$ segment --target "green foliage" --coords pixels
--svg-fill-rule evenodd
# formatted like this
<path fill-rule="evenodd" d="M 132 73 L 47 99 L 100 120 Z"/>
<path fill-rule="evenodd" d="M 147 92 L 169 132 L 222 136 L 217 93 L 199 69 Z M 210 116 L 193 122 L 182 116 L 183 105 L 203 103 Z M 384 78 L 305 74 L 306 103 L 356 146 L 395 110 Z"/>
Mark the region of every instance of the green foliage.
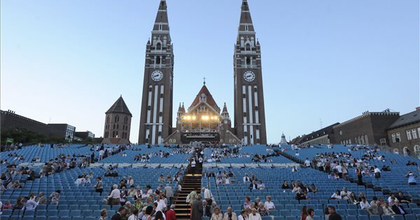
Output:
<path fill-rule="evenodd" d="M 1 143 L 2 145 L 6 144 L 6 142 L 7 138 L 11 138 L 14 139 L 14 143 L 21 143 L 25 144 L 32 143 L 44 143 L 49 140 L 43 135 L 36 132 L 24 129 L 8 129 L 6 130 L 2 130 L 1 135 Z"/>

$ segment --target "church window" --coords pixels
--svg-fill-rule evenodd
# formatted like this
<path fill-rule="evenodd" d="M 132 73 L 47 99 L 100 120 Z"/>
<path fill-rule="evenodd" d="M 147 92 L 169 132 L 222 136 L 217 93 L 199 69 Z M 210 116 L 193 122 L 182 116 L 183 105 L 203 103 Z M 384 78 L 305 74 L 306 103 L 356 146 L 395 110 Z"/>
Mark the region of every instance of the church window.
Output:
<path fill-rule="evenodd" d="M 117 116 L 119 115 L 115 116 L 114 122 L 119 122 L 119 116 Z"/>
<path fill-rule="evenodd" d="M 156 48 L 157 50 L 161 50 L 162 48 L 160 41 L 158 44 L 157 42 Z"/>
<path fill-rule="evenodd" d="M 128 122 L 128 117 L 126 115 L 124 119 L 124 124 L 127 124 Z"/>
<path fill-rule="evenodd" d="M 160 56 L 157 56 L 156 59 L 156 64 L 160 64 L 161 63 L 161 59 Z"/>
<path fill-rule="evenodd" d="M 113 131 L 112 137 L 115 137 L 115 131 Z"/>
<path fill-rule="evenodd" d="M 114 124 L 113 127 L 114 130 L 116 128 L 116 124 Z"/>
<path fill-rule="evenodd" d="M 250 57 L 246 57 L 246 64 L 249 65 L 251 64 L 251 60 Z"/>
<path fill-rule="evenodd" d="M 251 51 L 251 47 L 249 43 L 246 43 L 245 50 L 249 51 L 250 49 Z"/>

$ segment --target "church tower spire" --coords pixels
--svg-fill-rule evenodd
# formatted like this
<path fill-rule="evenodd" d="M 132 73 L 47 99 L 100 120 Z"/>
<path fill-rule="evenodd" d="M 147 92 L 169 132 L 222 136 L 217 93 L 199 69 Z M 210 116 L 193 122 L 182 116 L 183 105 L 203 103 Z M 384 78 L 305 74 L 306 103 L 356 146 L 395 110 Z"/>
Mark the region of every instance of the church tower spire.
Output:
<path fill-rule="evenodd" d="M 138 144 L 143 144 L 147 143 L 153 145 L 162 143 L 164 139 L 172 133 L 172 120 L 173 98 L 173 69 L 174 61 L 173 46 L 171 41 L 169 24 L 168 20 L 167 5 L 165 0 L 161 0 L 159 5 L 157 14 L 152 31 L 151 37 L 148 41 L 146 47 L 146 56 L 143 87 L 139 134 Z"/>
<path fill-rule="evenodd" d="M 234 96 L 235 106 L 234 119 L 236 134 L 242 141 L 244 145 L 267 144 L 265 117 L 263 89 L 263 84 L 261 60 L 261 50 L 260 45 L 256 38 L 256 34 L 252 20 L 249 6 L 247 0 L 242 1 L 240 20 L 237 39 L 235 46 L 234 57 Z"/>

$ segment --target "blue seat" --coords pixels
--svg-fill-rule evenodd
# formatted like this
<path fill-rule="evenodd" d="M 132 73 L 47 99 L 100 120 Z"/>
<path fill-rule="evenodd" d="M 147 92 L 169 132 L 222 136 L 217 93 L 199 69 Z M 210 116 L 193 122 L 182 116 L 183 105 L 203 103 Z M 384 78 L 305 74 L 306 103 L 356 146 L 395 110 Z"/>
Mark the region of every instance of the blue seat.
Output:
<path fill-rule="evenodd" d="M 347 215 L 347 220 L 357 220 L 357 217 L 353 215 L 349 215 L 348 217 Z"/>
<path fill-rule="evenodd" d="M 381 217 L 378 215 L 370 215 L 370 220 L 381 220 Z"/>
<path fill-rule="evenodd" d="M 369 220 L 369 217 L 366 215 L 360 215 L 359 217 L 358 215 L 358 220 Z"/>
<path fill-rule="evenodd" d="M 270 216 L 264 216 L 263 215 L 262 220 L 272 220 L 272 217 Z"/>
<path fill-rule="evenodd" d="M 406 220 L 416 220 L 416 216 L 413 214 L 407 214 L 404 216 Z"/>
<path fill-rule="evenodd" d="M 382 215 L 382 220 L 393 220 L 392 216 L 390 216 Z"/>
<path fill-rule="evenodd" d="M 393 216 L 394 220 L 405 220 L 403 215 L 395 215 Z"/>

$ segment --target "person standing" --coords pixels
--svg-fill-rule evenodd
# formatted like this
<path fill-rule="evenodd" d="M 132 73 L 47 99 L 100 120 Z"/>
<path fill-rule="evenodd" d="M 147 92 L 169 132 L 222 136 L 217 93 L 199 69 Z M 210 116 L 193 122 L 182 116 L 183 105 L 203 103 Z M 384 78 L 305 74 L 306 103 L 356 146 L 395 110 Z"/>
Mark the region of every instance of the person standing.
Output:
<path fill-rule="evenodd" d="M 308 217 L 307 215 L 306 220 L 314 220 L 313 216 L 314 218 L 314 209 L 310 208 L 309 210 L 308 208 Z"/>
<path fill-rule="evenodd" d="M 127 211 L 122 205 L 118 210 L 118 212 L 113 216 L 112 216 L 111 220 L 123 220 L 123 217 L 125 217 Z"/>
<path fill-rule="evenodd" d="M 203 215 L 203 208 L 201 200 L 201 195 L 198 195 L 196 200 L 195 198 L 194 202 L 193 200 L 192 207 L 191 220 L 201 220 L 201 219 Z"/>
<path fill-rule="evenodd" d="M 173 190 L 171 186 L 168 184 L 167 183 L 165 189 L 164 187 L 166 197 L 168 201 L 168 205 L 170 205 L 174 196 Z"/>
<path fill-rule="evenodd" d="M 102 196 L 103 190 L 103 183 L 101 177 L 97 177 L 97 182 L 94 187 L 96 192 L 99 192 L 100 196 Z"/>
<path fill-rule="evenodd" d="M 99 219 L 100 220 L 106 220 L 108 215 L 107 214 L 107 210 L 106 209 L 102 209 L 100 213 L 101 215 Z"/>
<path fill-rule="evenodd" d="M 328 206 L 328 210 L 329 214 L 330 214 L 328 219 L 331 220 L 342 220 L 341 216 L 340 215 L 336 213 L 336 210 L 334 206 Z"/>
<path fill-rule="evenodd" d="M 166 220 L 177 220 L 176 215 L 176 213 L 174 209 L 175 209 L 175 205 L 171 205 L 169 210 L 165 213 Z"/>

